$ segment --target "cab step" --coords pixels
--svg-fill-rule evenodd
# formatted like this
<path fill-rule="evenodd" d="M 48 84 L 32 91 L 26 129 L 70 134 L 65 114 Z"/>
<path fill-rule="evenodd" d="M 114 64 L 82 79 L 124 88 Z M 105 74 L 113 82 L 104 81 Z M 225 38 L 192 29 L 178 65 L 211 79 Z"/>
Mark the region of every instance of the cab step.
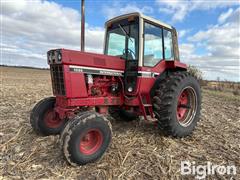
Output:
<path fill-rule="evenodd" d="M 148 114 L 152 119 L 153 117 L 153 110 L 151 102 L 151 99 L 149 94 L 140 94 L 139 97 L 140 107 L 143 113 L 143 116 L 145 120 L 146 120 L 150 119 L 148 117 Z"/>

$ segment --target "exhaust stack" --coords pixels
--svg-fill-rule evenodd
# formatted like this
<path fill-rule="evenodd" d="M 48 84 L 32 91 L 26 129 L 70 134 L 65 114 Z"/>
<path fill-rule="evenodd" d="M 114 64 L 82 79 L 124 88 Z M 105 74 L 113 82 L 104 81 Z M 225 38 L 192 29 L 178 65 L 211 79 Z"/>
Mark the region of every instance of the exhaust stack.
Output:
<path fill-rule="evenodd" d="M 84 0 L 81 0 L 81 51 L 85 52 L 84 51 L 85 49 L 85 13 Z"/>

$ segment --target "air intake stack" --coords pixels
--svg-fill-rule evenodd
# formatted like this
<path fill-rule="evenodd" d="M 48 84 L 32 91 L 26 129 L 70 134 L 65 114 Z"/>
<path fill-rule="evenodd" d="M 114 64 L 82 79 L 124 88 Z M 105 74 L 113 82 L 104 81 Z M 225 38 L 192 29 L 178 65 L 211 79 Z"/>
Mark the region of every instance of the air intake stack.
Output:
<path fill-rule="evenodd" d="M 85 47 L 85 11 L 84 0 L 81 0 L 81 51 L 83 51 L 84 53 Z"/>

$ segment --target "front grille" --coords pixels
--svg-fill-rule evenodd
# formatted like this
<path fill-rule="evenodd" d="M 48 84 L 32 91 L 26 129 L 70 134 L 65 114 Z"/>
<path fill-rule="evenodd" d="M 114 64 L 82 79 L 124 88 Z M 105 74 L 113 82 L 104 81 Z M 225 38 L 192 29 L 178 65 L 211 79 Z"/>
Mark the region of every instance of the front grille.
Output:
<path fill-rule="evenodd" d="M 50 68 L 52 81 L 53 93 L 56 95 L 65 95 L 65 90 L 64 77 L 63 66 L 61 65 L 51 65 Z"/>

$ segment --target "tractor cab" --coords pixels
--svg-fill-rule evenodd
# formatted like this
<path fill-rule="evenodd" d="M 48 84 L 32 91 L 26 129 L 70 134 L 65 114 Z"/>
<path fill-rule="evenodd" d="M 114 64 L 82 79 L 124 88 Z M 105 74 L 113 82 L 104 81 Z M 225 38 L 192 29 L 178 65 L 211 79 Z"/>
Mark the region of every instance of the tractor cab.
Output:
<path fill-rule="evenodd" d="M 169 61 L 178 61 L 179 57 L 177 35 L 175 28 L 162 22 L 146 16 L 139 13 L 130 13 L 132 14 L 123 15 L 112 19 L 106 22 L 105 45 L 104 54 L 114 56 L 120 57 L 122 59 L 126 60 L 125 65 L 124 77 L 125 93 L 128 94 L 132 94 L 137 91 L 138 77 L 138 76 L 142 76 L 146 77 L 150 76 L 154 76 L 154 66 L 157 74 L 159 69 L 155 68 L 164 60 Z"/>

